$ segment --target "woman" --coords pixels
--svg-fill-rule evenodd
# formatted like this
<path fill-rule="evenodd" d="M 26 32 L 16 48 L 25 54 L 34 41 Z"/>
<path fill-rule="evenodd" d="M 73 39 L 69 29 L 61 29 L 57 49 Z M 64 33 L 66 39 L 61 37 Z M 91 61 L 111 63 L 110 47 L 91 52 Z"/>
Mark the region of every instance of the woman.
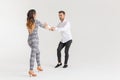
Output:
<path fill-rule="evenodd" d="M 26 25 L 29 33 L 28 38 L 28 43 L 31 49 L 30 62 L 30 69 L 28 73 L 29 73 L 29 75 L 34 77 L 38 75 L 36 74 L 35 74 L 33 70 L 34 64 L 35 59 L 36 59 L 37 65 L 37 70 L 39 71 L 43 71 L 43 70 L 40 65 L 40 53 L 38 45 L 39 45 L 38 29 L 39 26 L 46 29 L 50 29 L 49 28 L 47 24 L 43 24 L 39 21 L 36 19 L 36 11 L 33 9 L 32 9 L 28 11 L 27 16 L 27 21 Z"/>

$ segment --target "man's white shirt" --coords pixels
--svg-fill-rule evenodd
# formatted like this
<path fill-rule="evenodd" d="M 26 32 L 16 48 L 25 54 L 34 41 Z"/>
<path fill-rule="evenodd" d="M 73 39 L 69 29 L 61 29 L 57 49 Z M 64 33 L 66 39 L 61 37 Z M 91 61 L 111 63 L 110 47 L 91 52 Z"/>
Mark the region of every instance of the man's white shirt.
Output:
<path fill-rule="evenodd" d="M 62 43 L 66 43 L 67 41 L 72 40 L 71 28 L 70 23 L 69 21 L 64 20 L 64 21 L 59 23 L 56 27 L 55 30 L 61 33 L 62 38 L 61 41 Z"/>

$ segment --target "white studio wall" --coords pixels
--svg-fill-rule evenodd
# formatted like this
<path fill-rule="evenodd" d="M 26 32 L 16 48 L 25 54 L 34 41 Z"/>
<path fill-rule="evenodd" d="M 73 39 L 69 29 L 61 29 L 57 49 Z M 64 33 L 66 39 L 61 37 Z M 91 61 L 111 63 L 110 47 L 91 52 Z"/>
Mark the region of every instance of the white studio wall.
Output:
<path fill-rule="evenodd" d="M 1 69 L 4 70 L 2 69 L 8 66 L 13 66 L 11 65 L 17 63 L 19 64 L 20 59 L 22 59 L 25 54 L 23 52 L 27 53 L 24 51 L 26 51 L 26 47 L 25 44 L 26 46 L 25 40 L 27 35 L 26 32 L 25 24 L 26 18 L 26 12 L 30 7 L 30 3 L 28 2 L 29 0 L 1 0 L 0 3 L 0 23 L 1 27 L 0 32 L 1 39 L 0 42 L 1 46 L 0 55 L 1 55 L 0 57 Z"/>
<path fill-rule="evenodd" d="M 27 11 L 30 9 L 35 9 L 37 12 L 37 16 L 40 21 L 44 23 L 45 22 L 52 26 L 56 26 L 59 21 L 58 14 L 57 14 L 59 10 L 63 10 L 66 11 L 66 17 L 71 23 L 71 28 L 73 37 L 73 41 L 72 45 L 70 49 L 70 57 L 69 61 L 70 65 L 74 68 L 79 72 L 80 72 L 80 67 L 86 68 L 91 67 L 95 68 L 101 65 L 103 70 L 105 66 L 113 66 L 111 67 L 116 68 L 120 67 L 120 57 L 119 59 L 120 53 L 120 20 L 120 4 L 119 6 L 120 1 L 118 0 L 0 0 L 0 32 L 0 45 L 1 49 L 0 50 L 0 72 L 5 70 L 3 69 L 7 67 L 6 71 L 18 70 L 27 71 L 29 67 L 30 48 L 27 43 L 28 33 L 26 27 L 26 21 Z M 56 50 L 59 42 L 61 38 L 61 35 L 57 32 L 53 32 L 40 28 L 39 31 L 40 44 L 39 46 L 41 54 L 41 62 L 44 68 L 45 67 L 54 67 L 57 61 L 56 58 Z M 64 53 L 62 53 L 63 58 L 61 59 L 64 59 Z M 105 80 L 109 79 L 110 78 L 106 77 Z M 114 70 L 113 68 L 113 71 L 117 71 L 116 69 Z M 20 67 L 15 67 L 13 66 L 18 66 Z"/>

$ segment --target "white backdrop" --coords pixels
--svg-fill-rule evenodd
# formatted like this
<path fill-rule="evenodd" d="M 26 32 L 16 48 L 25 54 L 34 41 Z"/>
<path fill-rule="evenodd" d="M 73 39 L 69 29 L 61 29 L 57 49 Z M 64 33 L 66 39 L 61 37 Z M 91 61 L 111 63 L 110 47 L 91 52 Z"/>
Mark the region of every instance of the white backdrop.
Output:
<path fill-rule="evenodd" d="M 24 71 L 25 70 L 27 71 L 29 67 L 29 63 L 30 49 L 27 43 L 28 34 L 27 31 L 25 24 L 26 24 L 26 14 L 29 9 L 36 9 L 37 13 L 38 19 L 43 22 L 46 22 L 51 25 L 55 25 L 59 22 L 57 12 L 60 10 L 64 10 L 66 11 L 67 19 L 71 22 L 72 28 L 73 42 L 70 51 L 70 59 L 69 64 L 80 71 L 77 67 L 84 66 L 88 68 L 87 66 L 95 68 L 99 66 L 102 66 L 101 70 L 102 69 L 107 66 L 109 68 L 108 66 L 112 66 L 113 70 L 113 72 L 116 71 L 120 71 L 115 69 L 120 67 L 120 57 L 119 59 L 120 53 L 120 36 L 119 38 L 120 32 L 120 4 L 119 6 L 120 1 L 118 0 L 54 0 L 21 0 L 0 0 L 0 32 L 0 48 L 1 46 L 0 53 L 0 71 L 5 71 L 19 70 L 19 69 Z M 61 38 L 59 33 L 57 32 L 52 32 L 40 28 L 39 31 L 40 45 L 39 45 L 41 53 L 41 62 L 43 66 L 49 66 L 46 68 L 53 67 L 56 63 L 56 50 L 58 43 L 59 42 Z M 64 57 L 64 52 L 63 55 Z M 21 66 L 19 67 L 16 66 Z"/>

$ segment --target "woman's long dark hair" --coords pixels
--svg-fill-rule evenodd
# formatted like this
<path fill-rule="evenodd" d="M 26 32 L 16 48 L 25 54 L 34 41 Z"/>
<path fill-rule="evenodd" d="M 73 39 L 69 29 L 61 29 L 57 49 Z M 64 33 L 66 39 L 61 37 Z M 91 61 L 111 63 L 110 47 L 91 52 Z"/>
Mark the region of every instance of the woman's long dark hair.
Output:
<path fill-rule="evenodd" d="M 28 11 L 27 16 L 27 21 L 26 25 L 28 29 L 33 29 L 34 26 L 35 28 L 35 21 L 34 16 L 36 13 L 37 12 L 33 9 L 32 9 Z"/>

